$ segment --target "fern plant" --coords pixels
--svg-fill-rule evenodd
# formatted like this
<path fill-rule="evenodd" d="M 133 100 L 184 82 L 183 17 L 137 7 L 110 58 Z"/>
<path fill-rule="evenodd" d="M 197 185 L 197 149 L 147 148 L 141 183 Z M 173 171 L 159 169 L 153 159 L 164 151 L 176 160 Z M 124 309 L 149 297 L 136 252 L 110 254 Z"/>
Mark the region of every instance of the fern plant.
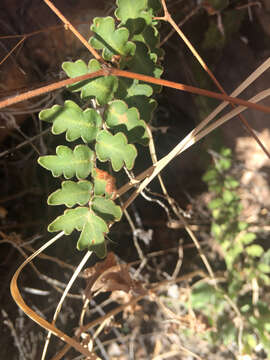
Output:
<path fill-rule="evenodd" d="M 116 190 L 114 176 L 101 168 L 101 163 L 109 162 L 114 172 L 118 172 L 124 167 L 128 170 L 133 169 L 137 153 L 136 144 L 147 145 L 149 140 L 145 124 L 151 120 L 153 111 L 157 104 L 153 95 L 161 90 L 160 86 L 147 84 L 138 80 L 127 79 L 109 75 L 75 83 L 67 88 L 72 92 L 79 92 L 83 107 L 70 100 L 65 101 L 64 106 L 56 105 L 39 113 L 40 119 L 52 124 L 51 132 L 55 135 L 64 133 L 68 143 L 81 139 L 82 143 L 73 148 L 67 145 L 59 145 L 56 149 L 56 155 L 41 156 L 38 160 L 39 164 L 50 171 L 54 177 L 64 177 L 61 187 L 48 197 L 48 205 L 64 205 L 68 208 L 47 227 L 50 232 L 64 231 L 68 236 L 75 229 L 81 232 L 77 244 L 79 250 L 87 249 L 93 251 L 101 258 L 106 255 L 106 235 L 109 231 L 110 224 L 121 219 L 122 211 L 115 201 Z M 159 46 L 159 34 L 154 16 L 160 9 L 160 0 L 116 0 L 115 17 L 95 18 L 91 27 L 93 34 L 89 41 L 92 47 L 101 52 L 103 59 L 111 66 L 159 78 L 163 72 L 160 63 L 163 53 Z M 63 62 L 62 67 L 70 78 L 98 71 L 103 66 L 95 59 L 91 59 L 88 64 L 80 59 L 74 62 Z M 91 99 L 94 106 L 85 108 Z"/>

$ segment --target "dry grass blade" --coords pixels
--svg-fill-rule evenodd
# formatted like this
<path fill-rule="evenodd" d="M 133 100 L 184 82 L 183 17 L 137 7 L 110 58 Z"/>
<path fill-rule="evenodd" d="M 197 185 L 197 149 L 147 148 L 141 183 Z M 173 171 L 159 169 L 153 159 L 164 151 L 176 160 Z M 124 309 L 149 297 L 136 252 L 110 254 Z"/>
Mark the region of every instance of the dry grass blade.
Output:
<path fill-rule="evenodd" d="M 77 267 L 72 276 L 68 284 L 65 289 L 57 306 L 53 317 L 52 324 L 54 326 L 56 322 L 58 316 L 61 310 L 63 302 L 66 297 L 66 296 L 74 282 L 77 278 L 83 267 L 86 263 L 90 257 L 92 253 L 88 251 L 83 258 L 80 263 Z M 49 331 L 46 339 L 41 360 L 45 359 L 48 347 L 52 332 L 50 331 Z"/>
<path fill-rule="evenodd" d="M 61 237 L 64 235 L 64 232 L 61 232 L 52 239 L 45 244 L 38 250 L 24 261 L 16 271 L 12 278 L 10 285 L 10 290 L 13 298 L 17 304 L 33 321 L 37 323 L 43 328 L 51 332 L 65 342 L 76 349 L 82 354 L 86 356 L 92 356 L 92 354 L 79 343 L 75 340 L 67 335 L 50 323 L 35 313 L 31 308 L 27 306 L 22 297 L 19 291 L 17 281 L 20 274 L 24 267 L 29 263 L 40 253 L 50 246 Z"/>

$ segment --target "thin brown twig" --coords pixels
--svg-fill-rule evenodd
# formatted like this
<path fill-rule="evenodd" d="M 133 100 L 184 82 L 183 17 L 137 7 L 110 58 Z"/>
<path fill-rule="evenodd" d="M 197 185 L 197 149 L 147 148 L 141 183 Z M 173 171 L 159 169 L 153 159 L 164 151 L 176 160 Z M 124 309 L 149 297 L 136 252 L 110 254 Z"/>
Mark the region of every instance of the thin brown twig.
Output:
<path fill-rule="evenodd" d="M 10 51 L 1 61 L 0 64 L 1 66 L 7 59 L 15 50 L 18 46 L 28 38 L 33 36 L 38 35 L 45 32 L 49 32 L 57 30 L 61 30 L 61 29 L 65 28 L 65 24 L 61 25 L 52 26 L 50 27 L 38 30 L 28 33 L 23 34 L 11 35 L 0 36 L 0 40 L 8 39 L 12 39 L 21 38 L 21 39 Z M 82 24 L 80 21 L 78 24 Z"/>
<path fill-rule="evenodd" d="M 64 24 L 66 29 L 68 29 L 73 32 L 73 33 L 80 41 L 91 53 L 97 60 L 104 64 L 108 64 L 106 62 L 101 56 L 86 40 L 67 19 L 52 3 L 50 0 L 44 0 L 44 1 L 57 16 L 61 19 Z"/>
<path fill-rule="evenodd" d="M 180 21 L 177 25 L 179 27 L 181 27 L 193 16 L 202 8 L 202 5 L 197 5 L 190 13 L 186 15 L 184 19 Z M 162 47 L 171 37 L 171 36 L 177 31 L 173 28 L 164 38 L 160 43 L 159 46 Z"/>
<path fill-rule="evenodd" d="M 6 150 L 0 153 L 0 158 L 16 151 L 25 146 L 31 142 L 32 142 L 37 139 L 48 133 L 51 129 L 49 128 L 44 130 L 38 134 L 30 138 L 29 139 L 22 142 L 16 146 L 8 150 Z M 4 198 L 0 199 L 0 203 L 3 202 L 4 202 L 3 199 Z M 29 192 L 29 190 L 25 191 L 28 192 Z M 5 198 L 4 199 L 5 201 Z"/>
<path fill-rule="evenodd" d="M 0 109 L 32 98 L 41 95 L 61 88 L 72 84 L 78 81 L 81 81 L 93 78 L 100 76 L 103 76 L 107 73 L 102 69 L 95 72 L 88 74 L 83 75 L 75 78 L 68 79 L 57 82 L 32 90 L 23 93 L 15 96 L 9 97 L 1 101 L 0 102 Z"/>
<path fill-rule="evenodd" d="M 66 25 L 55 25 L 57 26 L 53 26 L 46 28 L 38 30 L 28 33 L 23 34 L 11 35 L 0 36 L 0 40 L 8 39 L 23 38 L 28 39 L 26 38 L 31 37 L 39 34 L 44 32 L 48 32 L 61 29 Z"/>
<path fill-rule="evenodd" d="M 19 40 L 17 44 L 9 51 L 7 55 L 3 57 L 3 58 L 0 62 L 0 66 L 4 63 L 9 56 L 16 50 L 19 45 L 25 41 L 26 37 L 24 37 L 20 40 Z"/>

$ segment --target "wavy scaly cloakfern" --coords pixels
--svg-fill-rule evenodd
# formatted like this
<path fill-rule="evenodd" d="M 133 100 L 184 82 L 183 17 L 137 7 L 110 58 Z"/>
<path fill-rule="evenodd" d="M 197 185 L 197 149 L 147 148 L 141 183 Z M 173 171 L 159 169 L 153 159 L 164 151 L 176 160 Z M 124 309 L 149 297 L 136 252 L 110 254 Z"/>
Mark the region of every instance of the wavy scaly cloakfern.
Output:
<path fill-rule="evenodd" d="M 114 76 L 107 76 L 76 83 L 67 88 L 72 92 L 80 92 L 81 99 L 86 102 L 90 99 L 94 99 L 98 110 L 91 108 L 83 110 L 74 102 L 69 100 L 65 102 L 64 106 L 56 105 L 39 113 L 40 119 L 52 123 L 51 132 L 56 135 L 66 132 L 66 141 L 71 142 L 81 138 L 84 144 L 78 145 L 73 148 L 61 145 L 56 148 L 56 155 L 41 156 L 38 160 L 39 164 L 52 172 L 53 176 L 57 177 L 63 175 L 67 180 L 76 177 L 79 181 L 63 181 L 61 187 L 49 196 L 48 205 L 64 205 L 71 209 L 66 210 L 47 227 L 50 232 L 61 231 L 68 235 L 75 229 L 81 232 L 77 245 L 78 250 L 88 249 L 96 252 L 99 257 L 104 257 L 106 253 L 105 235 L 109 232 L 109 224 L 120 220 L 122 215 L 121 208 L 114 202 L 115 192 L 115 179 L 105 171 L 97 168 L 97 159 L 101 162 L 110 162 L 115 173 L 125 166 L 129 171 L 133 168 L 137 153 L 135 143 L 147 145 L 149 140 L 146 130 L 146 122 L 150 121 L 156 105 L 152 95 L 160 90 L 160 86 L 147 84 L 138 80 L 125 79 Z M 161 77 L 162 69 L 159 63 L 163 54 L 159 46 L 159 35 L 154 17 L 160 8 L 160 0 L 116 0 L 116 6 L 115 17 L 95 18 L 91 27 L 93 34 L 89 41 L 93 48 L 101 51 L 103 59 L 122 69 L 156 77 Z M 64 62 L 62 66 L 67 75 L 71 78 L 100 70 L 101 66 L 96 59 L 91 59 L 87 65 L 82 59 L 74 62 Z"/>

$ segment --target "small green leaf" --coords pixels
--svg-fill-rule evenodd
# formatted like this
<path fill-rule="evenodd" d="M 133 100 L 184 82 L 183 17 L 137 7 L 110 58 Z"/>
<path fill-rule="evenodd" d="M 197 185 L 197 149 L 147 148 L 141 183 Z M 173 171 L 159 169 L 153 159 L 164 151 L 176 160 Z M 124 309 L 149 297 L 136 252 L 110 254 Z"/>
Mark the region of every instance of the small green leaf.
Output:
<path fill-rule="evenodd" d="M 208 205 L 209 209 L 213 210 L 216 209 L 217 209 L 223 206 L 224 204 L 223 199 L 219 198 L 215 198 L 217 199 L 214 199 L 211 201 L 210 202 Z"/>
<path fill-rule="evenodd" d="M 233 265 L 235 261 L 238 257 L 243 251 L 243 247 L 241 244 L 237 243 L 235 244 L 234 244 L 232 248 L 226 252 L 225 260 L 227 265 L 227 267 L 230 271 L 231 270 Z"/>
<path fill-rule="evenodd" d="M 129 143 L 139 143 L 143 145 L 148 145 L 149 139 L 146 129 L 146 125 L 144 121 L 139 119 L 139 111 L 135 108 L 129 108 L 124 101 L 116 100 L 110 103 L 105 115 L 105 119 L 108 126 L 110 128 L 116 132 L 123 132 L 127 137 Z"/>
<path fill-rule="evenodd" d="M 84 145 L 79 145 L 75 147 L 74 152 L 67 146 L 60 145 L 56 149 L 56 155 L 43 156 L 38 159 L 39 164 L 45 168 L 51 171 L 54 177 L 58 177 L 63 174 L 66 179 L 69 179 L 76 175 L 77 179 L 85 179 L 90 173 L 93 167 L 94 153 L 88 146 Z"/>
<path fill-rule="evenodd" d="M 252 242 L 256 239 L 256 235 L 253 233 L 247 233 L 243 234 L 240 238 L 239 241 L 246 245 L 250 244 Z"/>
<path fill-rule="evenodd" d="M 48 227 L 48 231 L 51 232 L 63 231 L 67 235 L 71 234 L 74 229 L 81 231 L 86 221 L 89 210 L 87 207 L 78 207 L 74 209 L 65 210 L 64 214 L 60 216 L 57 217 Z"/>
<path fill-rule="evenodd" d="M 269 249 L 263 254 L 262 261 L 264 263 L 270 265 L 270 249 Z"/>
<path fill-rule="evenodd" d="M 69 181 L 65 181 L 61 183 L 62 189 L 57 190 L 51 194 L 48 198 L 48 205 L 59 205 L 64 204 L 68 207 L 74 206 L 75 204 L 84 205 L 90 200 L 92 188 L 93 188 L 92 184 L 88 181 L 83 180 L 78 182 Z"/>
<path fill-rule="evenodd" d="M 226 204 L 228 204 L 232 202 L 235 198 L 235 193 L 231 192 L 233 191 L 228 190 L 224 190 L 223 195 L 223 199 Z"/>
<path fill-rule="evenodd" d="M 210 192 L 214 192 L 217 195 L 221 195 L 221 194 L 223 191 L 223 186 L 222 184 L 218 184 L 212 185 L 208 184 L 209 190 Z"/>
<path fill-rule="evenodd" d="M 239 182 L 232 177 L 228 175 L 228 176 L 225 177 L 225 181 L 224 183 L 225 187 L 229 188 L 230 189 L 234 189 L 238 187 L 239 186 Z"/>
<path fill-rule="evenodd" d="M 223 338 L 222 343 L 223 341 L 224 346 L 229 347 L 231 347 L 235 342 L 236 337 L 237 339 L 237 329 L 234 324 L 235 323 L 230 322 L 222 321 L 221 326 L 222 326 L 221 330 Z"/>
<path fill-rule="evenodd" d="M 263 254 L 264 250 L 263 249 L 260 245 L 254 244 L 255 245 L 251 245 L 245 248 L 246 251 L 248 255 L 252 256 L 253 257 L 259 257 Z"/>
<path fill-rule="evenodd" d="M 164 58 L 165 53 L 163 49 L 159 47 L 160 39 L 159 33 L 157 29 L 153 26 L 150 26 L 148 24 L 140 34 L 137 34 L 132 37 L 132 41 L 137 42 L 141 42 L 145 44 L 148 48 L 150 51 L 150 56 L 154 63 L 157 63 L 158 59 L 160 60 Z"/>
<path fill-rule="evenodd" d="M 148 84 L 142 84 L 138 82 L 140 81 L 136 79 L 132 79 L 120 78 L 119 80 L 119 84 L 117 92 L 116 91 L 116 96 L 120 99 L 124 99 L 139 95 L 149 97 L 153 95 L 153 91 L 152 87 Z"/>
<path fill-rule="evenodd" d="M 134 56 L 136 46 L 132 41 L 128 41 L 129 37 L 129 32 L 127 28 L 121 27 L 115 30 L 115 23 L 113 18 L 109 17 L 101 18 L 98 17 L 93 19 L 93 24 L 90 29 L 94 32 L 94 36 L 90 38 L 90 43 L 95 49 L 99 50 L 103 50 L 102 54 L 104 59 L 111 62 L 113 55 L 119 55 L 123 57 Z"/>
<path fill-rule="evenodd" d="M 238 230 L 241 231 L 246 230 L 248 228 L 248 224 L 247 223 L 243 221 L 239 221 L 237 227 L 238 225 Z"/>
<path fill-rule="evenodd" d="M 106 256 L 106 245 L 104 240 L 105 234 L 107 234 L 109 230 L 108 227 L 103 219 L 96 215 L 92 211 L 88 211 L 87 217 L 77 244 L 78 250 L 82 250 L 87 249 L 96 253 L 98 257 L 103 258 Z"/>
<path fill-rule="evenodd" d="M 262 272 L 268 274 L 266 273 L 270 273 L 270 265 L 263 263 L 259 263 L 258 265 L 258 269 Z"/>
<path fill-rule="evenodd" d="M 269 286 L 270 284 L 270 282 L 269 271 L 266 276 L 266 273 L 261 273 L 259 274 L 259 278 L 263 281 L 265 286 Z"/>
<path fill-rule="evenodd" d="M 209 284 L 205 282 L 198 282 L 197 284 L 193 286 L 191 297 L 191 304 L 192 308 L 197 310 L 210 308 L 208 307 L 211 305 L 215 305 L 222 300 L 222 296 L 221 295 L 214 287 Z"/>
<path fill-rule="evenodd" d="M 140 33 L 144 28 L 147 24 L 151 24 L 152 20 L 152 15 L 151 11 L 147 11 L 147 0 L 117 0 L 116 4 L 117 4 L 118 8 L 115 12 L 115 16 L 121 21 L 121 25 L 125 25 L 129 30 L 130 34 Z"/>
<path fill-rule="evenodd" d="M 135 95 L 131 97 L 127 97 L 125 100 L 126 104 L 130 107 L 134 107 L 138 109 L 139 109 L 141 119 L 142 119 L 148 123 L 152 120 L 154 111 L 157 107 L 157 103 L 155 99 L 151 98 L 147 98 L 146 96 L 140 95 Z"/>
<path fill-rule="evenodd" d="M 68 89 L 73 92 L 81 91 L 81 98 L 96 98 L 97 103 L 100 105 L 104 105 L 108 102 L 113 99 L 114 94 L 117 89 L 118 85 L 118 78 L 113 76 L 104 76 L 79 82 L 68 86 Z M 89 60 L 88 67 L 85 62 L 81 60 L 77 60 L 76 62 L 64 62 L 62 65 L 63 70 L 65 71 L 67 75 L 71 78 L 89 73 L 95 72 L 101 69 L 99 62 L 95 59 Z"/>
<path fill-rule="evenodd" d="M 243 284 L 242 277 L 240 273 L 236 271 L 233 271 L 233 275 L 228 283 L 228 294 L 231 298 L 232 299 L 236 297 L 237 297 L 243 286 Z"/>
<path fill-rule="evenodd" d="M 230 157 L 232 154 L 232 150 L 229 148 L 227 148 L 223 147 L 220 152 L 220 155 L 224 157 Z M 219 1 L 221 0 L 217 0 Z"/>
<path fill-rule="evenodd" d="M 248 318 L 248 319 L 251 325 L 255 328 L 259 327 L 258 326 L 258 325 L 260 318 L 258 319 L 254 316 L 253 315 Z"/>
<path fill-rule="evenodd" d="M 244 304 L 244 305 L 240 307 L 241 314 L 242 313 L 246 313 L 250 312 L 251 308 L 251 305 L 249 304 Z"/>
<path fill-rule="evenodd" d="M 108 197 L 108 194 L 106 193 L 106 189 L 107 181 L 105 179 L 101 179 L 96 177 L 94 179 L 94 191 L 95 195 L 104 195 Z"/>
<path fill-rule="evenodd" d="M 122 212 L 121 207 L 117 205 L 111 200 L 104 197 L 99 196 L 95 196 L 91 204 L 91 207 L 94 212 L 100 217 L 107 222 L 118 221 L 120 220 L 122 216 Z"/>
<path fill-rule="evenodd" d="M 209 170 L 203 175 L 202 180 L 207 183 L 208 182 L 209 182 L 216 179 L 216 178 L 220 176 L 219 175 L 218 171 L 215 169 L 211 169 Z"/>
<path fill-rule="evenodd" d="M 221 245 L 221 246 L 223 250 L 224 251 L 226 252 L 231 246 L 231 241 L 230 241 L 226 239 L 227 240 L 222 240 Z"/>
<path fill-rule="evenodd" d="M 218 161 L 216 166 L 219 171 L 222 172 L 229 169 L 231 167 L 232 163 L 231 159 L 229 158 L 223 158 Z"/>
<path fill-rule="evenodd" d="M 84 112 L 74 101 L 66 100 L 64 106 L 56 105 L 49 109 L 42 110 L 39 115 L 40 119 L 48 122 L 53 123 L 52 129 L 52 133 L 57 135 L 62 133 L 66 131 L 66 137 L 67 141 L 73 141 L 81 137 L 83 141 L 87 143 L 92 142 L 95 138 L 97 133 L 101 127 L 102 123 L 101 117 L 96 110 L 92 109 L 86 109 Z"/>
<path fill-rule="evenodd" d="M 212 223 L 211 230 L 211 234 L 212 232 L 213 236 L 218 237 L 216 238 L 220 237 L 222 233 L 222 229 L 221 229 L 220 225 L 219 225 L 216 223 Z"/>
<path fill-rule="evenodd" d="M 118 133 L 114 136 L 107 131 L 103 130 L 98 133 L 96 140 L 96 151 L 98 159 L 103 162 L 110 160 L 112 164 L 114 171 L 119 171 L 125 164 L 128 170 L 133 169 L 135 159 L 137 156 L 137 151 L 134 145 L 127 144 L 127 139 L 123 133 Z"/>
<path fill-rule="evenodd" d="M 64 214 L 56 218 L 48 227 L 48 231 L 53 232 L 59 231 L 63 230 L 66 235 L 68 235 L 75 229 L 82 232 L 77 243 L 78 250 L 82 250 L 87 249 L 96 252 L 99 257 L 104 257 L 106 254 L 106 247 L 104 243 L 104 236 L 109 230 L 104 220 L 94 214 L 89 208 L 85 207 L 77 207 L 77 208 L 64 211 Z"/>
<path fill-rule="evenodd" d="M 219 218 L 221 213 L 221 209 L 218 207 L 219 208 L 214 208 L 216 209 L 212 210 L 212 215 L 214 219 L 218 219 Z"/>

